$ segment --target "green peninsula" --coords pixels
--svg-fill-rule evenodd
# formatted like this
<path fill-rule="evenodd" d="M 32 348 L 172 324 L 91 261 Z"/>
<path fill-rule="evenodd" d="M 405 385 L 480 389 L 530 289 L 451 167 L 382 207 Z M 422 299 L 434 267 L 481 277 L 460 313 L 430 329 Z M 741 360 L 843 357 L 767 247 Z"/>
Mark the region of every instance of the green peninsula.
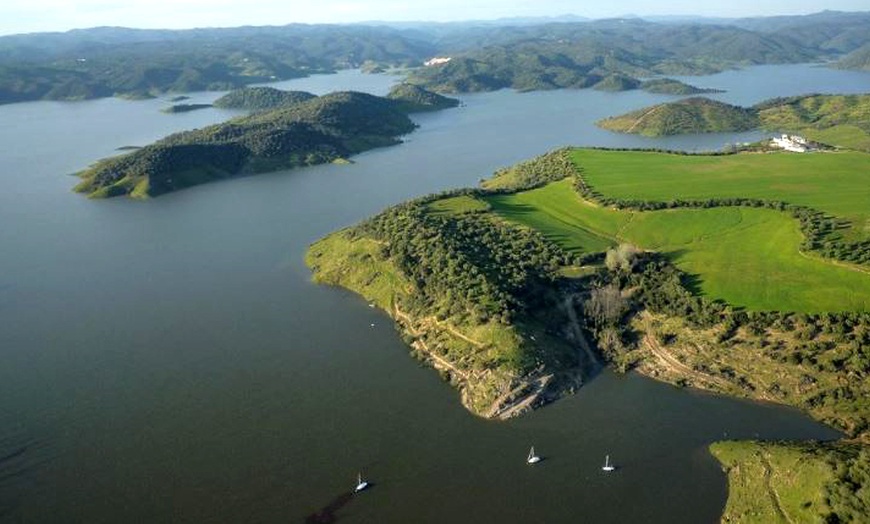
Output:
<path fill-rule="evenodd" d="M 464 406 L 487 419 L 515 416 L 574 391 L 601 362 L 621 371 L 633 370 L 680 387 L 695 387 L 727 395 L 791 405 L 842 431 L 848 440 L 822 444 L 720 443 L 711 448 L 728 473 L 731 489 L 725 517 L 740 522 L 805 520 L 847 521 L 870 510 L 870 498 L 861 483 L 868 478 L 870 419 L 870 247 L 864 229 L 870 155 L 854 151 L 808 155 L 746 153 L 694 155 L 660 152 L 562 149 L 498 172 L 481 187 L 433 195 L 395 206 L 358 225 L 336 232 L 312 245 L 305 258 L 317 282 L 347 287 L 391 314 L 415 356 L 430 364 L 458 389 Z"/>
<path fill-rule="evenodd" d="M 691 98 L 644 108 L 619 116 L 607 118 L 595 123 L 600 127 L 617 132 L 656 136 L 696 133 L 719 132 L 734 132 L 760 128 L 801 134 L 814 141 L 834 146 L 870 151 L 870 95 L 807 95 L 794 97 L 770 99 L 748 108 L 731 105 L 701 97 Z"/>
<path fill-rule="evenodd" d="M 74 189 L 91 197 L 108 197 L 126 195 L 136 198 L 145 198 L 207 182 L 241 175 L 265 172 L 335 161 L 372 148 L 397 144 L 400 136 L 411 132 L 416 126 L 407 115 L 421 105 L 417 98 L 405 99 L 399 93 L 387 98 L 356 92 L 337 92 L 237 118 L 200 129 L 175 134 L 124 155 L 102 160 L 78 174 L 82 180 Z"/>

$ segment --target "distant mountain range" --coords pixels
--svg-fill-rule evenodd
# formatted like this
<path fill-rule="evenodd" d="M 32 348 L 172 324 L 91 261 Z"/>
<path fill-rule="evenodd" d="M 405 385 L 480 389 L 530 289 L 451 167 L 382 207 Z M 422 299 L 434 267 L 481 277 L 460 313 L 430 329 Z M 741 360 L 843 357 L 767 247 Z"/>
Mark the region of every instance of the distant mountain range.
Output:
<path fill-rule="evenodd" d="M 0 37 L 0 103 L 42 99 L 73 100 L 111 96 L 146 97 L 169 92 L 204 90 L 226 90 L 253 84 L 366 65 L 371 71 L 390 66 L 414 67 L 439 54 L 453 59 L 441 67 L 421 68 L 411 79 L 425 87 L 454 92 L 489 90 L 509 87 L 522 90 L 593 86 L 613 76 L 627 77 L 612 85 L 635 86 L 641 78 L 672 74 L 703 74 L 751 64 L 832 61 L 853 52 L 837 66 L 867 69 L 870 40 L 870 13 L 824 12 L 811 15 L 742 19 L 661 19 L 654 21 L 632 18 L 585 21 L 572 16 L 548 18 L 522 18 L 456 23 L 393 23 L 386 25 L 301 25 L 178 30 L 149 30 L 109 27 Z"/>

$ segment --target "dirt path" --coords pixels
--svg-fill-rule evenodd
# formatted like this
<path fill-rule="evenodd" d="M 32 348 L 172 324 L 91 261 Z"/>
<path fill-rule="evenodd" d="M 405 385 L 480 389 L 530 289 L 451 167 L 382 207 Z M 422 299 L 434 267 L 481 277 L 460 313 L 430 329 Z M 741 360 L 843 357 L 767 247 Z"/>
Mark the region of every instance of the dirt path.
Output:
<path fill-rule="evenodd" d="M 568 296 L 565 300 L 562 305 L 565 312 L 569 319 L 569 324 L 573 334 L 586 357 L 588 364 L 595 366 L 600 366 L 600 363 L 591 348 L 582 330 L 573 305 L 573 296 Z"/>
<path fill-rule="evenodd" d="M 630 133 L 648 116 L 660 108 L 657 106 L 652 108 L 638 118 L 630 128 L 625 131 L 626 133 Z"/>
<path fill-rule="evenodd" d="M 831 264 L 841 268 L 866 274 L 870 274 L 870 269 L 851 263 L 829 258 L 825 258 L 815 255 L 807 253 L 801 250 L 798 251 L 800 255 L 810 260 Z"/>
<path fill-rule="evenodd" d="M 447 360 L 437 354 L 429 348 L 423 340 L 419 339 L 415 343 L 419 349 L 423 350 L 429 358 L 431 358 L 436 368 L 449 370 L 467 382 L 471 379 L 468 373 L 458 368 Z M 394 305 L 394 315 L 396 319 L 400 319 L 404 321 L 405 328 L 414 336 L 419 336 L 419 332 L 414 329 L 411 317 L 399 309 L 397 305 Z"/>
<path fill-rule="evenodd" d="M 643 339 L 646 346 L 653 355 L 666 370 L 692 379 L 700 385 L 706 383 L 715 385 L 726 391 L 732 389 L 733 386 L 728 382 L 722 379 L 699 372 L 682 363 L 664 349 L 653 336 L 647 333 Z"/>
<path fill-rule="evenodd" d="M 450 324 L 446 322 L 439 322 L 434 316 L 427 319 L 424 319 L 424 321 L 430 321 L 440 328 L 444 329 L 453 335 L 479 348 L 483 348 L 487 345 L 471 338 L 458 331 L 455 327 Z"/>
<path fill-rule="evenodd" d="M 775 510 L 778 516 L 784 521 L 790 524 L 795 524 L 783 509 L 780 498 L 777 492 L 771 484 L 772 471 L 773 469 L 769 461 L 762 451 L 758 455 L 764 468 L 764 476 L 765 486 L 770 497 Z"/>
<path fill-rule="evenodd" d="M 431 351 L 423 341 L 417 341 L 424 349 L 429 358 L 433 359 L 437 363 L 436 367 L 440 366 L 448 369 L 460 377 L 467 382 L 470 380 L 469 374 L 459 369 L 450 362 Z"/>

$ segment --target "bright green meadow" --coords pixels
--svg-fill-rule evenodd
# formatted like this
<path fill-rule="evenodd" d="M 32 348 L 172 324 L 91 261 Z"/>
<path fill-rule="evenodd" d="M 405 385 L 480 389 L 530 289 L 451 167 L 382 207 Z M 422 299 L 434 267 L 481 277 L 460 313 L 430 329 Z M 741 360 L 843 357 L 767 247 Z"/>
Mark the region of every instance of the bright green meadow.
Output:
<path fill-rule="evenodd" d="M 802 235 L 797 221 L 785 213 L 764 208 L 724 207 L 705 209 L 686 208 L 645 212 L 607 209 L 585 201 L 574 191 L 570 178 L 534 190 L 508 195 L 496 195 L 485 198 L 493 210 L 505 218 L 534 228 L 564 248 L 576 253 L 600 251 L 619 242 L 631 242 L 643 248 L 664 252 L 684 271 L 698 277 L 702 295 L 752 310 L 776 310 L 808 312 L 870 310 L 870 274 L 834 264 L 799 251 Z"/>
<path fill-rule="evenodd" d="M 583 177 L 589 185 L 607 197 L 657 201 L 677 199 L 702 199 L 718 197 L 740 197 L 782 201 L 810 207 L 850 221 L 852 227 L 843 232 L 849 240 L 870 239 L 870 154 L 858 152 L 774 153 L 744 154 L 718 156 L 696 155 L 679 155 L 654 152 L 577 149 L 571 153 L 572 159 L 582 170 Z"/>

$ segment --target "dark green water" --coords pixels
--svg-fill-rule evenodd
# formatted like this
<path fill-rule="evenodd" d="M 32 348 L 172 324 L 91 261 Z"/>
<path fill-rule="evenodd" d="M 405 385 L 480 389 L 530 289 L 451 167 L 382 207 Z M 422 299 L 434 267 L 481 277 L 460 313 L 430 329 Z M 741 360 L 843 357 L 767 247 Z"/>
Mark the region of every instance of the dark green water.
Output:
<path fill-rule="evenodd" d="M 79 103 L 34 103 L 0 106 L 0 178 L 0 416 L 0 522 L 303 522 L 306 516 L 333 503 L 339 522 L 715 522 L 725 501 L 725 480 L 705 446 L 720 438 L 834 438 L 837 434 L 792 410 L 676 389 L 638 376 L 617 377 L 604 372 L 574 396 L 520 419 L 501 424 L 480 420 L 463 411 L 453 390 L 411 358 L 386 317 L 346 291 L 313 285 L 301 259 L 309 242 L 404 199 L 438 190 L 471 185 L 497 168 L 566 144 L 706 149 L 759 136 L 752 133 L 656 140 L 610 134 L 592 127 L 593 120 L 667 99 L 643 93 L 610 94 L 585 90 L 519 94 L 506 91 L 464 97 L 465 107 L 417 118 L 422 127 L 402 145 L 362 154 L 349 166 L 326 166 L 217 183 L 142 202 L 124 200 L 90 201 L 69 192 L 76 181 L 66 175 L 124 145 L 140 145 L 173 131 L 206 125 L 231 115 L 214 109 L 174 115 L 158 112 L 168 102 L 104 100 Z M 730 89 L 722 98 L 746 104 L 771 96 L 820 91 L 870 91 L 870 75 L 780 65 L 693 79 L 693 84 Z M 392 78 L 349 73 L 290 82 L 284 86 L 321 92 L 350 86 L 384 94 Z M 369 492 L 348 499 L 359 469 L 375 484 Z M 531 444 L 547 459 L 532 469 L 523 463 Z M 621 469 L 605 477 L 598 468 L 608 452 Z M 191 104 L 215 99 L 215 93 L 194 95 Z"/>

